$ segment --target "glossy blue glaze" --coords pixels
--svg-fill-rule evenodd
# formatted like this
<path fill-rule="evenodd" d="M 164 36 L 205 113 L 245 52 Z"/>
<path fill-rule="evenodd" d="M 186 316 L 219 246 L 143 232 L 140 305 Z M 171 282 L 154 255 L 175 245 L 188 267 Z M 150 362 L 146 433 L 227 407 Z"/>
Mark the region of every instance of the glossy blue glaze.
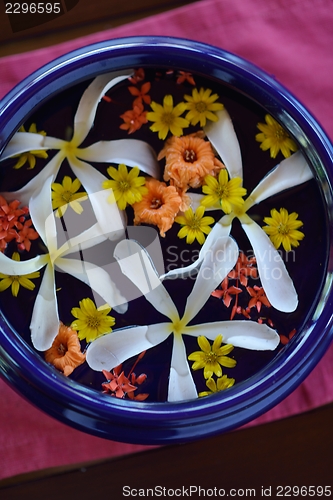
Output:
<path fill-rule="evenodd" d="M 318 294 L 316 310 L 301 332 L 260 372 L 224 393 L 188 402 L 174 403 L 152 403 L 118 400 L 78 384 L 49 368 L 42 358 L 11 330 L 4 317 L 0 317 L 0 366 L 2 375 L 10 385 L 34 404 L 54 417 L 76 428 L 105 438 L 133 443 L 160 444 L 189 441 L 233 429 L 260 415 L 282 400 L 300 384 L 322 357 L 333 338 L 332 325 L 333 298 L 332 283 L 333 254 L 332 249 L 332 177 L 333 147 L 321 127 L 301 103 L 272 77 L 247 61 L 220 49 L 192 41 L 160 37 L 134 37 L 103 42 L 74 51 L 41 68 L 18 85 L 0 102 L 0 152 L 17 129 L 42 102 L 72 85 L 102 73 L 134 67 L 170 67 L 200 74 L 226 83 L 262 106 L 285 125 L 296 138 L 302 137 L 303 152 L 315 169 L 315 173 L 327 208 L 327 225 L 330 229 L 326 280 Z"/>

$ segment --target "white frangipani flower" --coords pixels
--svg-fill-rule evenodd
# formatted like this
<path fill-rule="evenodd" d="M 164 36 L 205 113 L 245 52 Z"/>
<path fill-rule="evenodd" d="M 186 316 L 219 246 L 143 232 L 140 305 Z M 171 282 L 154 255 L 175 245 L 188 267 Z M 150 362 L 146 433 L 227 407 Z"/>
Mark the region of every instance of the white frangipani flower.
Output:
<path fill-rule="evenodd" d="M 313 175 L 304 157 L 301 152 L 297 152 L 280 163 L 266 175 L 248 197 L 241 208 L 236 208 L 229 214 L 223 216 L 213 227 L 201 249 L 197 260 L 189 266 L 173 270 L 162 276 L 161 279 L 189 274 L 193 270 L 200 266 L 205 256 L 217 238 L 229 235 L 234 217 L 238 218 L 252 246 L 257 263 L 260 278 L 267 297 L 272 306 L 283 312 L 293 312 L 298 306 L 298 297 L 293 282 L 280 255 L 265 232 L 247 213 L 252 206 L 280 192 L 303 183 L 311 179 Z M 219 121 L 210 123 L 205 129 L 208 138 L 222 159 L 227 169 L 231 179 L 237 177 L 243 178 L 243 172 L 241 154 L 239 144 L 229 113 L 225 109 L 217 113 Z M 203 196 L 187 193 L 191 196 L 194 208 L 199 205 Z M 210 207 L 205 210 L 215 210 L 219 207 Z"/>
<path fill-rule="evenodd" d="M 129 71 L 104 74 L 96 77 L 84 92 L 79 103 L 74 119 L 72 140 L 67 141 L 35 133 L 23 132 L 17 132 L 8 144 L 1 157 L 1 161 L 32 150 L 43 150 L 54 149 L 59 151 L 35 177 L 23 187 L 17 191 L 3 194 L 7 200 L 16 199 L 27 205 L 34 194 L 45 182 L 49 182 L 49 188 L 51 193 L 51 187 L 64 159 L 67 159 L 72 171 L 84 187 L 89 196 L 101 191 L 103 182 L 108 179 L 87 162 L 123 163 L 131 167 L 138 166 L 139 169 L 153 177 L 159 177 L 159 167 L 154 150 L 149 144 L 143 141 L 134 139 L 124 139 L 108 141 L 100 141 L 85 148 L 80 147 L 93 125 L 99 102 L 106 92 L 120 82 L 130 76 Z M 100 213 L 98 199 L 90 198 L 98 221 L 104 215 Z M 114 202 L 112 208 L 117 217 L 117 206 Z M 111 218 L 105 231 L 110 230 Z"/>
<path fill-rule="evenodd" d="M 116 330 L 95 340 L 88 348 L 86 360 L 92 369 L 98 371 L 105 369 L 109 371 L 130 358 L 161 343 L 173 334 L 173 346 L 170 369 L 168 393 L 168 401 L 178 401 L 197 398 L 197 392 L 187 359 L 183 335 L 188 335 L 196 337 L 203 335 L 212 341 L 222 333 L 223 341 L 239 347 L 257 350 L 274 350 L 279 343 L 279 335 L 267 325 L 246 321 L 220 321 L 188 326 L 203 307 L 215 289 L 236 263 L 238 256 L 238 247 L 232 238 L 226 236 L 215 240 L 204 258 L 192 290 L 188 297 L 183 315 L 179 314 L 176 306 L 162 283 L 145 250 L 135 240 L 123 240 L 115 247 L 115 256 L 124 274 L 135 285 L 158 312 L 167 317 L 169 321 L 145 326 L 134 326 Z"/>
<path fill-rule="evenodd" d="M 47 179 L 39 193 L 35 192 L 30 201 L 30 214 L 35 228 L 39 234 L 49 253 L 24 261 L 15 261 L 0 252 L 0 272 L 11 275 L 24 275 L 39 270 L 46 266 L 38 294 L 33 309 L 30 327 L 32 343 L 37 350 L 44 351 L 51 347 L 53 341 L 58 333 L 59 323 L 55 277 L 55 268 L 69 274 L 87 284 L 103 298 L 110 306 L 123 313 L 127 308 L 126 300 L 121 294 L 107 272 L 99 266 L 89 262 L 67 257 L 68 255 L 81 250 L 95 246 L 107 238 L 98 222 L 77 236 L 70 239 L 59 248 L 57 246 L 57 235 L 55 218 L 53 213 L 50 192 L 50 179 Z M 108 193 L 101 192 L 99 198 L 99 203 L 106 219 L 113 215 L 113 206 L 106 202 Z"/>

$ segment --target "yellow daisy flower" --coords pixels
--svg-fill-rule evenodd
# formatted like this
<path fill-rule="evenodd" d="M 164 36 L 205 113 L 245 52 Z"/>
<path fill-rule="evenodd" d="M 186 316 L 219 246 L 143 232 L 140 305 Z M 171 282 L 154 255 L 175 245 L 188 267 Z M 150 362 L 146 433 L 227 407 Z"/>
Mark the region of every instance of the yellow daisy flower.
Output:
<path fill-rule="evenodd" d="M 297 146 L 295 142 L 277 121 L 271 116 L 267 114 L 265 118 L 266 123 L 258 123 L 257 127 L 261 132 L 255 135 L 256 141 L 261 142 L 260 147 L 263 151 L 270 150 L 270 157 L 275 158 L 280 150 L 285 158 L 291 156 L 291 152 L 297 151 Z"/>
<path fill-rule="evenodd" d="M 72 315 L 77 319 L 72 322 L 70 326 L 78 332 L 78 336 L 80 340 L 86 339 L 87 342 L 91 342 L 102 335 L 112 331 L 112 327 L 115 323 L 115 318 L 108 315 L 111 310 L 111 308 L 107 303 L 97 308 L 93 301 L 89 298 L 85 298 L 79 302 L 79 307 L 74 307 L 71 311 Z"/>
<path fill-rule="evenodd" d="M 207 391 L 199 392 L 198 396 L 201 397 L 207 396 L 211 394 L 216 393 L 229 388 L 233 386 L 235 382 L 235 378 L 228 378 L 227 375 L 223 375 L 223 376 L 218 378 L 216 382 L 213 378 L 209 378 L 206 382 L 206 386 L 211 390 Z"/>
<path fill-rule="evenodd" d="M 69 176 L 64 176 L 62 184 L 58 183 L 52 183 L 51 187 L 52 189 L 52 206 L 55 211 L 56 209 L 55 215 L 59 217 L 63 216 L 67 209 L 68 205 L 77 213 L 80 214 L 82 213 L 83 209 L 80 202 L 88 198 L 86 192 L 77 192 L 81 185 L 81 182 L 77 178 L 73 181 Z"/>
<path fill-rule="evenodd" d="M 218 335 L 214 341 L 212 347 L 206 337 L 202 336 L 197 337 L 198 343 L 201 350 L 191 353 L 188 357 L 189 361 L 194 361 L 192 368 L 193 370 L 204 369 L 204 377 L 207 379 L 211 378 L 214 374 L 218 377 L 222 376 L 222 366 L 229 368 L 233 368 L 236 364 L 236 360 L 235 360 L 226 356 L 235 348 L 230 344 L 228 344 L 221 346 L 223 338 L 222 335 Z"/>
<path fill-rule="evenodd" d="M 201 203 L 204 207 L 219 206 L 227 215 L 232 211 L 233 207 L 239 207 L 241 208 L 244 203 L 244 199 L 242 197 L 246 194 L 247 190 L 241 186 L 242 180 L 239 176 L 228 180 L 228 174 L 226 169 L 221 169 L 219 173 L 218 179 L 208 174 L 204 179 L 205 183 L 202 188 L 202 190 L 207 196 L 203 197 Z"/>
<path fill-rule="evenodd" d="M 4 291 L 11 286 L 11 291 L 13 296 L 17 298 L 20 286 L 32 291 L 35 287 L 35 284 L 30 280 L 40 277 L 40 271 L 35 272 L 24 275 L 14 275 L 12 276 L 0 273 L 0 291 Z M 12 255 L 12 259 L 16 261 L 20 261 L 20 256 L 18 252 L 14 252 Z"/>
<path fill-rule="evenodd" d="M 14 155 L 13 158 L 17 157 L 19 158 L 16 164 L 14 165 L 13 169 L 20 169 L 26 162 L 30 163 L 28 169 L 33 169 L 36 164 L 36 157 L 47 159 L 49 155 L 43 150 L 32 150 L 18 155 Z M 28 132 L 32 133 L 36 133 L 41 135 L 46 136 L 46 131 L 37 131 L 36 123 L 32 123 L 29 128 Z M 19 128 L 19 132 L 27 132 L 24 127 L 24 124 Z"/>
<path fill-rule="evenodd" d="M 305 235 L 297 229 L 303 225 L 303 221 L 297 220 L 299 215 L 295 212 L 289 213 L 285 208 L 281 208 L 279 212 L 275 209 L 271 209 L 271 217 L 265 217 L 264 221 L 267 225 L 262 228 L 271 240 L 277 250 L 282 245 L 287 252 L 290 251 L 292 246 L 297 247 L 299 246 L 299 241 L 303 239 Z"/>
<path fill-rule="evenodd" d="M 209 234 L 212 228 L 208 226 L 215 222 L 214 218 L 210 216 L 203 217 L 205 210 L 205 206 L 199 206 L 194 213 L 191 207 L 183 213 L 184 215 L 176 217 L 175 221 L 183 226 L 178 233 L 179 238 L 186 238 L 186 243 L 190 244 L 194 242 L 195 238 L 200 244 L 203 244 L 205 240 L 205 234 Z"/>
<path fill-rule="evenodd" d="M 107 171 L 112 180 L 103 181 L 102 187 L 105 189 L 113 189 L 113 194 L 108 199 L 111 203 L 115 199 L 118 205 L 119 209 L 124 210 L 127 205 L 131 205 L 142 200 L 142 196 L 148 193 L 148 189 L 144 185 L 146 181 L 145 177 L 139 175 L 140 171 L 138 167 L 133 167 L 129 172 L 125 164 L 120 164 L 118 168 L 110 166 Z"/>
<path fill-rule="evenodd" d="M 149 121 L 156 122 L 149 128 L 154 132 L 158 132 L 158 137 L 163 140 L 165 139 L 169 131 L 175 136 L 180 137 L 183 133 L 183 128 L 186 128 L 190 125 L 188 120 L 180 116 L 186 109 L 186 103 L 182 102 L 173 107 L 173 99 L 172 95 L 165 95 L 163 102 L 163 106 L 153 101 L 150 106 L 153 110 L 152 112 L 148 112 L 146 116 Z"/>
<path fill-rule="evenodd" d="M 183 98 L 187 101 L 186 106 L 186 110 L 189 110 L 185 117 L 186 119 L 190 121 L 191 125 L 197 125 L 200 121 L 200 127 L 205 127 L 207 119 L 215 122 L 219 119 L 214 112 L 224 109 L 223 103 L 216 103 L 215 101 L 219 98 L 218 94 L 212 94 L 211 96 L 212 90 L 208 89 L 201 88 L 199 92 L 196 87 L 192 92 L 192 96 L 186 94 Z"/>

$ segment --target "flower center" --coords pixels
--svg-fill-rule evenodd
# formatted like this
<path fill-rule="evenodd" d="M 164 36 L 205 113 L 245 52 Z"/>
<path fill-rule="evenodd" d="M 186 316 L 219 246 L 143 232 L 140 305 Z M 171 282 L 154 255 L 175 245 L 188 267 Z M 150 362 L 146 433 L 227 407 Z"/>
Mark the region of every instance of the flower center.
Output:
<path fill-rule="evenodd" d="M 68 191 L 63 191 L 62 196 L 61 194 L 62 199 L 66 202 L 64 203 L 69 203 L 71 201 L 72 195 L 73 193 L 67 190 Z"/>
<path fill-rule="evenodd" d="M 282 141 L 286 139 L 289 136 L 283 128 L 279 128 L 275 130 L 275 135 L 277 139 Z"/>
<path fill-rule="evenodd" d="M 216 192 L 218 196 L 221 200 L 229 197 L 229 189 L 227 185 L 219 185 Z"/>
<path fill-rule="evenodd" d="M 216 361 L 218 356 L 217 355 L 217 354 L 212 351 L 208 352 L 210 353 L 205 353 L 205 363 L 208 364 L 214 364 Z"/>
<path fill-rule="evenodd" d="M 278 233 L 283 235 L 287 235 L 289 233 L 289 229 L 287 225 L 282 223 L 280 223 L 277 228 Z"/>
<path fill-rule="evenodd" d="M 175 118 L 173 114 L 169 112 L 164 112 L 161 117 L 161 122 L 165 125 L 169 127 L 169 126 L 173 124 Z"/>
<path fill-rule="evenodd" d="M 201 225 L 201 218 L 199 218 L 194 214 L 193 218 L 192 220 L 188 222 L 188 225 L 191 229 L 196 230 L 200 229 Z"/>
<path fill-rule="evenodd" d="M 67 351 L 66 347 L 62 342 L 58 347 L 57 349 L 59 354 L 60 355 L 64 356 Z"/>
<path fill-rule="evenodd" d="M 197 102 L 195 106 L 196 110 L 200 113 L 203 113 L 207 110 L 207 106 L 205 102 L 201 101 L 199 102 Z"/>
<path fill-rule="evenodd" d="M 188 162 L 193 163 L 197 160 L 197 156 L 195 151 L 192 149 L 186 149 L 184 152 L 183 157 L 185 162 Z"/>
<path fill-rule="evenodd" d="M 100 318 L 97 316 L 91 316 L 87 317 L 87 323 L 88 327 L 92 329 L 96 329 L 97 330 L 100 324 Z"/>
<path fill-rule="evenodd" d="M 119 184 L 119 189 L 123 192 L 124 192 L 128 191 L 131 187 L 130 183 L 127 181 L 120 181 Z"/>
<path fill-rule="evenodd" d="M 154 198 L 151 200 L 150 207 L 152 209 L 159 209 L 163 204 L 162 200 L 158 198 Z"/>

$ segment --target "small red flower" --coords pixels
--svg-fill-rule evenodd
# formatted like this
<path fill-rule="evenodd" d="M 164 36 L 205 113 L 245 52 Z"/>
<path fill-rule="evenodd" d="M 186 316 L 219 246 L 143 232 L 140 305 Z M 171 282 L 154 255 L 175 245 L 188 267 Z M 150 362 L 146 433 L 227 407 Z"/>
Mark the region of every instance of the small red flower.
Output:
<path fill-rule="evenodd" d="M 120 129 L 128 130 L 128 135 L 140 129 L 143 124 L 147 123 L 146 112 L 147 111 L 143 111 L 143 106 L 141 103 L 134 106 L 132 110 L 129 110 L 119 116 L 123 119 L 124 123 L 120 125 Z"/>
<path fill-rule="evenodd" d="M 17 245 L 19 250 L 25 250 L 29 251 L 31 247 L 31 240 L 35 240 L 38 239 L 39 235 L 31 226 L 32 226 L 32 221 L 33 220 L 29 219 L 24 222 L 24 225 L 20 224 L 19 229 L 17 236 Z"/>
<path fill-rule="evenodd" d="M 191 73 L 182 71 L 179 71 L 178 73 L 179 75 L 176 81 L 177 84 L 181 84 L 185 82 L 186 81 L 192 85 L 195 86 L 196 84 L 193 77 Z"/>
<path fill-rule="evenodd" d="M 257 268 L 253 267 L 256 262 L 255 257 L 247 258 L 244 252 L 240 252 L 237 262 L 234 268 L 228 275 L 228 277 L 234 279 L 238 279 L 243 286 L 247 286 L 248 282 L 248 277 L 257 278 Z"/>
<path fill-rule="evenodd" d="M 271 305 L 267 298 L 263 288 L 255 285 L 252 289 L 252 287 L 248 287 L 246 288 L 251 298 L 248 305 L 249 308 L 256 307 L 258 312 L 259 313 L 263 304 L 267 307 L 270 307 Z"/>
<path fill-rule="evenodd" d="M 213 291 L 211 295 L 220 299 L 222 299 L 226 307 L 229 307 L 232 300 L 232 295 L 237 295 L 243 291 L 240 288 L 233 286 L 228 287 L 229 281 L 227 277 L 226 277 L 221 284 L 221 289 L 217 289 Z"/>
<path fill-rule="evenodd" d="M 133 108 L 135 107 L 134 106 L 142 104 L 142 102 L 146 102 L 144 103 L 149 104 L 151 103 L 151 97 L 147 94 L 150 90 L 151 86 L 150 82 L 147 82 L 142 85 L 140 90 L 136 85 L 136 87 L 134 86 L 128 87 L 128 89 L 133 96 L 136 96 L 136 98 L 133 102 Z"/>
<path fill-rule="evenodd" d="M 136 69 L 134 74 L 133 76 L 128 78 L 129 81 L 134 85 L 145 79 L 145 73 L 143 68 L 138 68 L 140 69 Z"/>

